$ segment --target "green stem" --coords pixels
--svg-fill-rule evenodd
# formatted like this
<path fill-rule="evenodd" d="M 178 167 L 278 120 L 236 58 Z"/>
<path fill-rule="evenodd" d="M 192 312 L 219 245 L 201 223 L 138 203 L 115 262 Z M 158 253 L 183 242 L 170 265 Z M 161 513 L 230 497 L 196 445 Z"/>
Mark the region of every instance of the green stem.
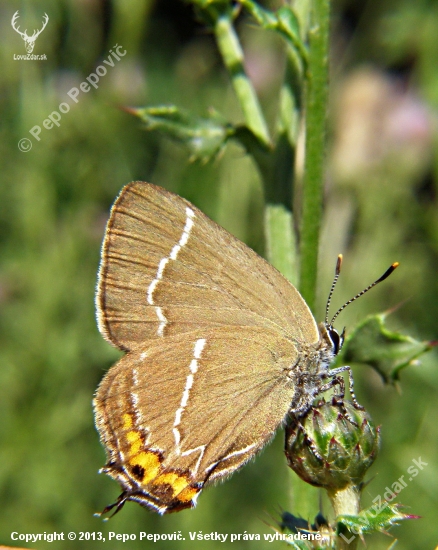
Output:
<path fill-rule="evenodd" d="M 287 48 L 288 54 L 285 75 L 285 79 L 280 92 L 279 114 L 277 124 L 277 132 L 278 136 L 274 151 L 269 153 L 269 162 L 260 167 L 264 182 L 266 202 L 265 213 L 265 235 L 267 260 L 273 265 L 294 285 L 298 285 L 298 249 L 292 211 L 294 190 L 296 145 L 298 137 L 302 88 L 302 82 L 294 49 Z"/>
<path fill-rule="evenodd" d="M 230 74 L 234 89 L 245 117 L 246 125 L 258 140 L 259 144 L 248 144 L 247 150 L 251 152 L 260 172 L 263 182 L 266 197 L 265 222 L 266 251 L 268 260 L 281 271 L 284 276 L 296 284 L 297 275 L 296 260 L 296 247 L 291 209 L 292 199 L 291 195 L 293 156 L 293 152 L 290 145 L 285 138 L 288 132 L 283 131 L 274 151 L 271 147 L 271 140 L 265 119 L 253 86 L 244 69 L 242 48 L 233 26 L 231 16 L 227 13 L 218 17 L 215 26 L 216 39 L 225 65 Z"/>
<path fill-rule="evenodd" d="M 360 510 L 360 490 L 355 485 L 350 485 L 343 489 L 335 491 L 327 491 L 330 500 L 334 509 L 335 517 L 342 515 L 357 515 Z M 359 538 L 359 537 L 348 532 L 340 534 L 337 538 L 336 550 L 356 550 Z"/>
<path fill-rule="evenodd" d="M 300 290 L 309 307 L 314 311 L 320 224 L 322 212 L 326 126 L 326 116 L 328 93 L 328 48 L 329 26 L 329 0 L 315 0 L 313 5 L 312 22 L 312 27 L 309 33 L 309 50 L 308 81 L 306 113 L 306 151 L 301 230 L 301 244 L 300 249 L 301 257 Z"/>
<path fill-rule="evenodd" d="M 276 267 L 292 284 L 297 285 L 296 246 L 295 235 L 293 229 L 293 224 L 292 213 L 284 205 L 268 203 L 265 208 L 265 224 L 266 256 L 269 262 Z"/>
<path fill-rule="evenodd" d="M 245 72 L 243 62 L 243 52 L 238 38 L 232 23 L 230 15 L 226 14 L 221 16 L 216 20 L 215 27 L 215 33 L 217 42 L 225 65 L 231 76 L 233 86 L 242 109 L 247 127 L 251 130 L 264 145 L 268 147 L 271 145 L 271 140 L 265 119 L 261 110 L 258 99 L 252 84 Z"/>

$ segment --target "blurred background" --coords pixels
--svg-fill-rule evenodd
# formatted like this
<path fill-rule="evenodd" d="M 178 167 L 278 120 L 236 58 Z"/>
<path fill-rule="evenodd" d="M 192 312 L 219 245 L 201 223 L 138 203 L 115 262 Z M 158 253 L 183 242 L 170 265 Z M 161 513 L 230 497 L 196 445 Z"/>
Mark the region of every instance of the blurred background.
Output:
<path fill-rule="evenodd" d="M 14 545 L 9 533 L 79 532 L 154 533 L 190 532 L 270 533 L 282 509 L 313 520 L 318 504 L 318 490 L 311 512 L 290 489 L 291 476 L 283 454 L 283 434 L 256 460 L 226 482 L 203 493 L 196 509 L 160 518 L 131 502 L 107 524 L 92 515 L 119 496 L 119 485 L 97 472 L 106 459 L 93 424 L 91 398 L 102 376 L 120 354 L 103 341 L 95 326 L 93 297 L 101 242 L 110 206 L 121 187 L 133 179 L 147 180 L 183 195 L 263 255 L 263 195 L 257 171 L 242 149 L 231 143 L 213 163 L 190 163 L 184 147 L 142 129 L 141 123 L 121 107 L 175 103 L 201 116 L 212 106 L 233 122 L 243 120 L 213 39 L 182 0 L 150 1 L 145 0 L 3 1 L 0 5 L 1 44 L 0 109 L 0 446 L 0 544 Z M 424 0 L 335 0 L 332 5 L 331 75 L 326 189 L 316 317 L 321 320 L 338 252 L 344 253 L 344 266 L 333 304 L 340 305 L 380 275 L 395 260 L 402 264 L 391 278 L 343 313 L 338 325 L 351 327 L 366 315 L 395 308 L 388 320 L 389 327 L 422 340 L 437 340 L 438 298 L 438 132 L 438 1 Z M 367 367 L 355 369 L 356 394 L 382 429 L 382 453 L 370 472 L 363 503 L 369 505 L 403 474 L 407 485 L 397 498 L 406 513 L 422 516 L 391 530 L 399 549 L 434 548 L 438 543 L 436 512 L 438 505 L 438 368 L 436 352 L 431 352 L 401 374 L 400 390 L 384 386 L 377 374 Z M 274 120 L 285 57 L 279 37 L 258 30 L 244 17 L 237 22 L 249 71 L 269 121 Z M 11 18 L 18 9 L 20 31 L 41 28 L 44 12 L 50 21 L 36 41 L 33 53 L 48 58 L 37 62 L 13 59 L 26 53 L 24 41 L 11 27 Z M 76 103 L 67 93 L 87 78 L 118 45 L 126 52 L 88 92 L 80 91 Z M 104 548 L 109 542 L 55 542 L 56 548 Z M 70 108 L 50 130 L 42 122 L 63 102 Z M 378 534 L 369 540 L 369 548 L 388 549 L 392 538 Z M 146 545 L 140 541 L 110 542 L 112 548 L 135 549 Z M 157 542 L 154 547 L 184 549 L 195 544 L 188 540 L 177 543 Z M 425 465 L 411 481 L 407 469 L 419 458 Z M 266 543 L 241 542 L 232 547 L 261 549 Z M 44 550 L 54 544 L 40 542 L 21 546 Z M 24 153 L 17 145 L 25 137 L 32 148 Z M 40 125 L 39 141 L 28 131 Z M 218 543 L 204 541 L 201 548 L 217 547 Z M 281 2 L 264 3 L 274 9 Z"/>

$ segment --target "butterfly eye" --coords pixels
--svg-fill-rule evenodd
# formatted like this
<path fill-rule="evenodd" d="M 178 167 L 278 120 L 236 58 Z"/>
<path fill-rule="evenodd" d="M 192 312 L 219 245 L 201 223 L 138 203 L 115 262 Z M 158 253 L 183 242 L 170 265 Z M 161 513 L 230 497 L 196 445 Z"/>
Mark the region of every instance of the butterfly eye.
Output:
<path fill-rule="evenodd" d="M 344 339 L 345 329 L 344 330 L 340 336 L 337 330 L 329 326 L 328 330 L 328 334 L 333 346 L 333 351 L 334 355 L 337 355 L 342 347 Z"/>

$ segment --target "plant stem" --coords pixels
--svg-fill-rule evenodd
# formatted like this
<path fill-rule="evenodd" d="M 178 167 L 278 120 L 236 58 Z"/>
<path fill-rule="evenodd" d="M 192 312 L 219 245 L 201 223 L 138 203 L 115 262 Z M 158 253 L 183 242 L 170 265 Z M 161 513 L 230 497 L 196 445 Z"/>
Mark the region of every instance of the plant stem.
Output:
<path fill-rule="evenodd" d="M 258 99 L 252 84 L 245 72 L 243 62 L 243 52 L 234 28 L 231 17 L 227 14 L 219 16 L 215 24 L 215 36 L 225 65 L 231 76 L 234 89 L 244 114 L 246 125 L 257 137 L 265 146 L 269 147 L 271 143 L 271 139 L 269 133 Z"/>
<path fill-rule="evenodd" d="M 312 16 L 312 27 L 309 32 L 309 49 L 308 82 L 306 110 L 306 145 L 305 172 L 303 186 L 303 199 L 300 244 L 301 259 L 300 290 L 309 307 L 314 311 L 316 282 L 320 223 L 322 212 L 326 126 L 326 114 L 328 94 L 328 48 L 329 26 L 329 0 L 314 0 Z"/>
<path fill-rule="evenodd" d="M 353 485 L 350 485 L 343 489 L 336 491 L 327 491 L 330 500 L 334 509 L 335 517 L 342 515 L 357 515 L 360 510 L 360 493 L 359 488 Z M 339 550 L 356 550 L 359 538 L 351 533 L 347 533 L 343 536 L 342 534 L 336 538 L 337 544 L 336 548 Z"/>
<path fill-rule="evenodd" d="M 243 52 L 229 13 L 219 16 L 215 25 L 216 39 L 225 65 L 229 73 L 238 99 L 245 117 L 246 125 L 261 143 L 248 148 L 252 153 L 261 175 L 265 192 L 266 203 L 265 212 L 265 225 L 266 251 L 268 260 L 289 280 L 297 285 L 296 246 L 291 208 L 292 204 L 291 190 L 292 184 L 293 150 L 285 137 L 288 133 L 284 128 L 282 134 L 283 139 L 279 139 L 275 149 L 271 147 L 271 138 L 259 102 L 252 84 L 245 72 L 243 62 Z M 289 124 L 293 123 L 291 118 Z"/>
<path fill-rule="evenodd" d="M 293 224 L 292 213 L 284 205 L 267 203 L 265 209 L 265 221 L 264 225 L 265 229 L 266 251 L 266 255 L 271 264 L 275 266 L 292 284 L 297 285 L 296 245 Z"/>

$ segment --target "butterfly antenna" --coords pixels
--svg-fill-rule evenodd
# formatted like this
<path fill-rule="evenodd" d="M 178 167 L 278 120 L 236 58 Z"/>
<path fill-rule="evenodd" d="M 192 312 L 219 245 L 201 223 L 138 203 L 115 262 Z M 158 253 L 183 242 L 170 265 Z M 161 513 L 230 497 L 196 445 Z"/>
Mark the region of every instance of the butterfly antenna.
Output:
<path fill-rule="evenodd" d="M 327 301 L 326 306 L 325 325 L 328 326 L 328 315 L 332 296 L 339 277 L 340 272 L 343 258 L 342 254 L 339 254 L 337 260 L 334 279 L 333 280 L 329 293 Z"/>
<path fill-rule="evenodd" d="M 331 327 L 337 317 L 347 306 L 370 290 L 372 288 L 389 277 L 394 270 L 399 266 L 399 262 L 394 262 L 385 272 L 381 277 L 367 287 L 345 303 L 342 307 L 338 309 L 338 310 L 333 317 L 330 323 Z M 337 276 L 335 276 L 335 281 L 337 280 Z M 339 263 L 339 256 L 338 261 L 337 267 Z"/>

